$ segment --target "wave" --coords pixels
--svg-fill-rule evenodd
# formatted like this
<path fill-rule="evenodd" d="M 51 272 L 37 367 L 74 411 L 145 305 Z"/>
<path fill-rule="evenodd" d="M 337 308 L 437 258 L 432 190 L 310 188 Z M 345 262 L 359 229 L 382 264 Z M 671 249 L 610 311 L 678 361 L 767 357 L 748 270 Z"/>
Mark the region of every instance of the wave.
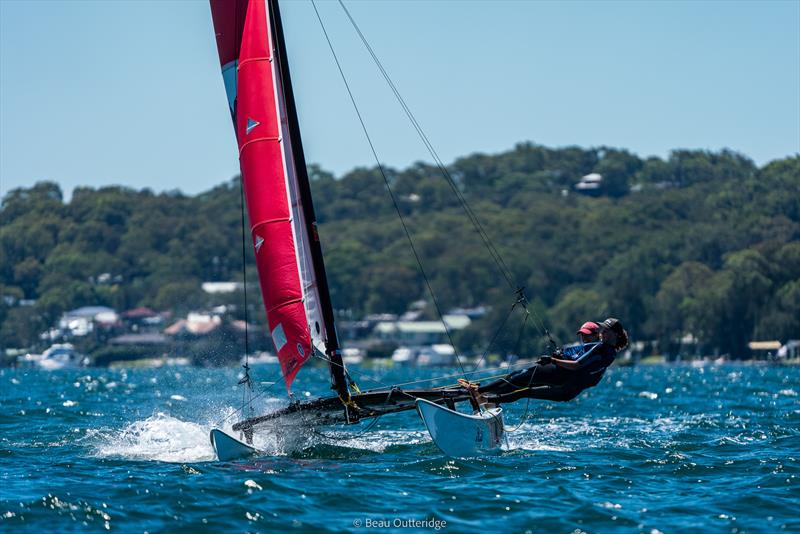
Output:
<path fill-rule="evenodd" d="M 181 420 L 163 413 L 158 413 L 144 420 L 132 422 L 119 432 L 103 431 L 98 433 L 94 447 L 95 456 L 106 458 L 119 458 L 135 460 L 148 460 L 175 463 L 210 461 L 215 459 L 215 454 L 208 438 L 211 426 Z"/>

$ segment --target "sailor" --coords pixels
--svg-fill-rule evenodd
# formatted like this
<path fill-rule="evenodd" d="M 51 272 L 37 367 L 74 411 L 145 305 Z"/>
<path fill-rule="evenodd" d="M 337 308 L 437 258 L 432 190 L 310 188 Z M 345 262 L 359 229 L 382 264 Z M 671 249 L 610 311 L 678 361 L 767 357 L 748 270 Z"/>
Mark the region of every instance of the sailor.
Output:
<path fill-rule="evenodd" d="M 557 350 L 552 355 L 542 357 L 533 366 L 510 374 L 498 380 L 477 388 L 481 402 L 489 402 L 497 404 L 512 402 L 524 398 L 531 398 L 558 401 L 569 401 L 578 396 L 583 390 L 593 387 L 599 383 L 605 371 L 614 360 L 618 351 L 624 349 L 628 343 L 628 336 L 620 321 L 614 318 L 609 318 L 600 323 L 586 322 L 578 331 L 582 344 L 572 351 Z"/>
<path fill-rule="evenodd" d="M 576 333 L 576 334 L 583 344 L 599 342 L 600 330 L 600 326 L 595 321 L 586 321 L 581 327 Z"/>

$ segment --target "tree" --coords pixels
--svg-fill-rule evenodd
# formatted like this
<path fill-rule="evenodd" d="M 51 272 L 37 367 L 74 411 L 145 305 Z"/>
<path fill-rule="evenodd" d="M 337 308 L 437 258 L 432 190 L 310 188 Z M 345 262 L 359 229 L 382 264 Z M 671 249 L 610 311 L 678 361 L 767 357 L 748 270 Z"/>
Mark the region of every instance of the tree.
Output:
<path fill-rule="evenodd" d="M 755 330 L 755 339 L 770 340 L 774 339 L 785 342 L 791 339 L 800 339 L 800 279 L 789 282 L 780 287 L 766 308 L 766 313 L 759 318 Z"/>
<path fill-rule="evenodd" d="M 41 263 L 33 257 L 29 257 L 14 265 L 14 283 L 23 290 L 24 294 L 27 298 L 34 298 L 37 296 L 36 291 L 39 281 L 43 273 L 43 269 Z"/>
<path fill-rule="evenodd" d="M 9 310 L 0 328 L 0 346 L 4 348 L 25 348 L 30 347 L 33 342 L 38 339 L 38 334 L 46 327 L 32 306 L 14 308 Z"/>
<path fill-rule="evenodd" d="M 551 310 L 550 315 L 552 322 L 554 334 L 558 336 L 560 341 L 565 342 L 572 341 L 578 328 L 585 322 L 590 320 L 601 321 L 609 315 L 609 306 L 605 299 L 596 291 L 579 287 L 569 287 Z"/>
<path fill-rule="evenodd" d="M 378 312 L 401 313 L 407 309 L 409 304 L 420 297 L 421 289 L 416 274 L 412 269 L 399 265 L 374 266 L 366 272 L 368 291 L 367 311 L 374 313 Z"/>
<path fill-rule="evenodd" d="M 712 340 L 721 351 L 741 359 L 747 354 L 747 343 L 753 339 L 758 312 L 769 298 L 771 288 L 773 284 L 768 275 L 769 265 L 766 259 L 756 250 L 748 249 L 729 254 L 726 258 L 723 268 L 711 278 L 699 297 L 702 314 L 699 322 L 702 326 L 701 334 L 703 338 Z"/>
<path fill-rule="evenodd" d="M 677 340 L 687 333 L 697 336 L 700 332 L 704 311 L 701 296 L 714 274 L 712 270 L 702 263 L 690 261 L 683 263 L 670 273 L 663 281 L 657 294 L 646 327 L 647 331 L 655 334 L 659 341 L 659 345 L 664 352 L 675 353 L 679 347 Z"/>
<path fill-rule="evenodd" d="M 602 286 L 602 293 L 607 300 L 610 313 L 621 320 L 632 334 L 637 335 L 644 326 L 655 295 L 665 277 L 669 274 L 675 261 L 675 247 L 668 242 L 660 242 L 654 239 L 637 245 L 626 251 L 619 252 L 610 259 L 598 274 L 598 280 Z"/>
<path fill-rule="evenodd" d="M 164 310 L 179 310 L 184 313 L 202 305 L 204 298 L 200 285 L 200 281 L 196 279 L 189 279 L 187 280 L 167 283 L 160 287 L 155 297 L 152 301 L 152 305 L 155 309 Z"/>
<path fill-rule="evenodd" d="M 540 313 L 561 339 L 572 339 L 576 321 L 606 313 L 619 317 L 635 336 L 669 340 L 691 331 L 703 341 L 703 350 L 745 355 L 747 340 L 796 336 L 796 283 L 800 276 L 800 156 L 787 157 L 758 168 L 747 158 L 732 151 L 675 150 L 668 159 L 650 158 L 644 161 L 623 149 L 566 147 L 554 149 L 528 142 L 498 154 L 475 154 L 458 159 L 447 168 L 492 244 L 490 252 L 438 167 L 420 162 L 402 170 L 385 169 L 400 209 L 443 310 L 453 306 L 489 305 L 493 313 L 470 328 L 469 344 L 484 348 L 514 300 L 517 286 L 524 286 Z M 247 217 L 242 225 L 240 183 L 237 176 L 198 196 L 114 187 L 78 188 L 66 203 L 57 184 L 45 182 L 9 191 L 0 203 L 0 283 L 5 297 L 0 305 L 0 330 L 25 314 L 14 312 L 23 296 L 36 301 L 33 313 L 44 329 L 68 309 L 87 304 L 105 304 L 118 308 L 146 305 L 178 312 L 212 303 L 199 288 L 205 280 L 242 280 L 242 263 L 248 273 L 250 315 L 262 314 Z M 427 292 L 378 168 L 358 168 L 339 178 L 313 165 L 309 171 L 334 306 L 354 317 L 372 311 L 401 311 Z M 593 170 L 605 175 L 607 194 L 594 198 L 569 193 L 576 180 Z M 502 335 L 495 350 L 540 352 L 541 335 Z M 21 329 L 26 344 L 35 343 L 39 331 Z M 240 293 L 212 302 L 242 305 Z M 643 185 L 636 194 L 624 194 L 632 183 Z M 247 239 L 243 258 L 241 248 L 242 231 Z"/>
<path fill-rule="evenodd" d="M 627 194 L 629 189 L 629 183 L 642 166 L 642 162 L 635 156 L 626 151 L 610 149 L 605 149 L 602 158 L 595 167 L 593 171 L 603 176 L 602 187 L 604 193 L 612 197 L 621 197 Z"/>

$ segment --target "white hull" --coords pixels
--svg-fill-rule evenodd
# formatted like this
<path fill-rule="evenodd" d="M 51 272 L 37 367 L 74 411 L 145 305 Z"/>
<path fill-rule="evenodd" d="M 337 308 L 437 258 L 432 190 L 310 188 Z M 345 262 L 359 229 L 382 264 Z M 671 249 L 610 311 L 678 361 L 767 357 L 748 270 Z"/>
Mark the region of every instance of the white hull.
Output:
<path fill-rule="evenodd" d="M 211 443 L 220 461 L 227 461 L 249 457 L 258 453 L 257 449 L 233 437 L 221 430 L 217 429 L 211 429 L 210 436 Z"/>
<path fill-rule="evenodd" d="M 453 457 L 467 457 L 500 451 L 504 431 L 502 415 L 502 408 L 493 408 L 476 415 L 470 415 L 454 411 L 432 402 L 418 398 L 415 405 L 435 444 L 447 455 Z"/>

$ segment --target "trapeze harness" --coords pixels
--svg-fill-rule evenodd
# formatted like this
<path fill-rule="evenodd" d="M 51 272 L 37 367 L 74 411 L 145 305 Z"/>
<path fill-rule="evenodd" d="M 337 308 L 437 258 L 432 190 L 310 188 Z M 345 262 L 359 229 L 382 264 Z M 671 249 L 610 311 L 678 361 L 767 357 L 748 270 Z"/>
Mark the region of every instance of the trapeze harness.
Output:
<path fill-rule="evenodd" d="M 524 398 L 531 398 L 556 401 L 570 401 L 579 395 L 583 390 L 593 387 L 599 383 L 605 371 L 616 358 L 616 349 L 604 343 L 587 343 L 564 351 L 563 359 L 570 359 L 580 363 L 580 368 L 573 370 L 563 368 L 553 363 L 544 365 L 536 364 L 529 368 L 518 371 L 478 388 L 479 392 L 488 396 L 490 401 L 498 404 L 512 402 Z"/>

